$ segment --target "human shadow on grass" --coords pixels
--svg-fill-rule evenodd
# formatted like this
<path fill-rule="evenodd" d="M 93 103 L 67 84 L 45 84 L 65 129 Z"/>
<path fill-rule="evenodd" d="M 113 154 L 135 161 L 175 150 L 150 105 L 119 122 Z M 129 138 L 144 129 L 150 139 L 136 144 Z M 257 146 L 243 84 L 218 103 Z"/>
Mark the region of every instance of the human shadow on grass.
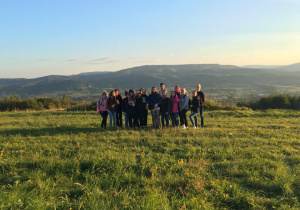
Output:
<path fill-rule="evenodd" d="M 35 128 L 29 129 L 25 128 L 11 129 L 10 130 L 0 131 L 0 136 L 18 135 L 26 137 L 27 136 L 50 136 L 70 134 L 76 134 L 83 133 L 83 134 L 100 132 L 101 133 L 105 133 L 103 132 L 118 130 L 115 128 L 108 128 L 104 129 L 99 127 L 81 127 L 63 126 L 59 126 L 61 127 L 43 128 Z"/>
<path fill-rule="evenodd" d="M 122 131 L 139 131 L 142 129 L 135 129 L 137 130 L 132 129 L 122 128 L 113 128 L 107 127 L 109 128 L 93 127 L 84 127 L 64 126 L 58 126 L 60 127 L 42 128 L 31 128 L 33 129 L 23 128 L 11 129 L 3 131 L 0 131 L 0 136 L 8 136 L 12 135 L 14 136 L 19 135 L 24 137 L 29 136 L 36 136 L 34 137 L 43 136 L 50 136 L 61 135 L 82 134 L 95 133 L 99 133 L 103 134 L 107 132 Z M 142 130 L 155 130 L 152 128 L 146 128 Z"/>
<path fill-rule="evenodd" d="M 39 111 L 37 112 L 29 112 L 31 113 L 23 112 L 12 112 L 11 115 L 13 115 L 15 117 L 22 117 L 26 115 L 35 116 L 53 116 L 60 116 L 69 115 L 73 116 L 92 115 L 96 115 L 95 112 L 83 111 L 74 112 L 62 111 Z"/>

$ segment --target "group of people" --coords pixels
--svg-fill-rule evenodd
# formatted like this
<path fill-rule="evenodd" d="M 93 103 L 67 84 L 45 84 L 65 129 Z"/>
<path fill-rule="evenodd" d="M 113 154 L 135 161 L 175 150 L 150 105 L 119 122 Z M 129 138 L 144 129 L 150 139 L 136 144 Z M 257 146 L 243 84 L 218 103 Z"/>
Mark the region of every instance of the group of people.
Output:
<path fill-rule="evenodd" d="M 158 128 L 167 126 L 168 128 L 170 125 L 170 118 L 173 127 L 179 127 L 180 124 L 184 130 L 188 127 L 187 113 L 190 108 L 191 112 L 189 118 L 192 124 L 192 128 L 194 129 L 198 127 L 198 113 L 200 113 L 201 121 L 201 127 L 204 127 L 204 119 L 203 115 L 204 109 L 203 105 L 205 101 L 204 93 L 201 90 L 201 85 L 197 83 L 197 90 L 192 91 L 192 98 L 191 100 L 185 88 L 180 89 L 178 85 L 172 90 L 169 97 L 164 83 L 161 83 L 159 92 L 158 93 L 156 87 L 152 87 L 151 92 L 148 97 L 145 87 L 136 91 L 130 90 L 125 92 L 125 96 L 123 99 L 118 88 L 108 94 L 105 90 L 97 103 L 97 111 L 102 117 L 101 127 L 106 129 L 108 115 L 109 117 L 109 127 L 122 127 L 123 124 L 122 119 L 122 115 L 124 114 L 126 128 L 142 128 L 147 127 L 148 111 L 149 109 L 151 111 L 153 127 Z"/>

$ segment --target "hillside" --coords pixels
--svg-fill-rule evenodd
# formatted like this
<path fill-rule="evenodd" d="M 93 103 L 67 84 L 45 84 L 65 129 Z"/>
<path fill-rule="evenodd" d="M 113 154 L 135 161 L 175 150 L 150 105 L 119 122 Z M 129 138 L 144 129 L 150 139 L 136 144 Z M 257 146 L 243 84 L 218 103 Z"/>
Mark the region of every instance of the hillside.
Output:
<path fill-rule="evenodd" d="M 115 88 L 120 88 L 121 90 L 138 89 L 145 86 L 148 90 L 153 86 L 159 86 L 159 82 L 164 82 L 169 90 L 178 85 L 187 88 L 189 92 L 193 89 L 197 83 L 201 83 L 204 91 L 212 98 L 220 101 L 244 99 L 256 97 L 260 94 L 269 94 L 273 92 L 284 93 L 288 93 L 300 95 L 300 70 L 296 71 L 298 65 L 293 65 L 274 71 L 267 69 L 243 68 L 230 65 L 206 64 L 196 64 L 194 65 L 159 65 L 141 66 L 122 70 L 115 72 L 93 72 L 67 76 L 55 76 L 55 75 L 32 79 L 0 79 L 0 97 L 4 97 L 12 94 L 17 94 L 22 98 L 35 97 L 45 95 L 53 97 L 62 97 L 65 93 L 71 98 L 77 100 L 94 100 L 104 90 L 108 91 Z"/>
<path fill-rule="evenodd" d="M 0 209 L 300 209 L 300 169 L 299 111 L 277 110 L 261 111 L 205 111 L 206 124 L 204 129 L 181 129 L 167 128 L 156 130 L 149 128 L 140 130 L 106 129 L 100 128 L 100 117 L 93 112 L 42 111 L 38 112 L 0 112 L 1 123 L 0 130 Z M 151 118 L 148 116 L 148 122 L 151 127 Z"/>

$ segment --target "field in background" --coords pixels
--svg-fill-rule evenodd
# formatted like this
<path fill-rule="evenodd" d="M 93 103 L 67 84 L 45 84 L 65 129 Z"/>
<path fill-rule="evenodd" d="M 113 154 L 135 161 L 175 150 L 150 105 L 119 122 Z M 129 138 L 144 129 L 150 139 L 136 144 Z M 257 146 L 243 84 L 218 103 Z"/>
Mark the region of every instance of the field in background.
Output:
<path fill-rule="evenodd" d="M 273 110 L 264 112 L 254 111 L 234 111 L 213 111 L 205 112 L 205 129 L 176 130 L 172 128 L 157 130 L 148 129 L 140 131 L 116 130 L 112 129 L 100 130 L 100 117 L 93 112 L 42 111 L 38 112 L 8 112 L 0 113 L 0 208 L 28 209 L 44 209 L 48 208 L 71 209 L 177 209 L 222 208 L 245 209 L 300 208 L 300 144 L 299 111 Z"/>

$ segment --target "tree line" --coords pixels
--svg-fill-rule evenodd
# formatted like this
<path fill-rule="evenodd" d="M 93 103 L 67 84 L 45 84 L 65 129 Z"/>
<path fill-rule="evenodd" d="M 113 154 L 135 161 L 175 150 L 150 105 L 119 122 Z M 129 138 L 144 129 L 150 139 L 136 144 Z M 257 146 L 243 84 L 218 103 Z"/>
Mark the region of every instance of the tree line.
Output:
<path fill-rule="evenodd" d="M 24 99 L 20 99 L 20 97 L 14 94 L 15 95 L 10 96 L 6 96 L 4 99 L 0 100 L 0 111 L 12 111 L 33 110 L 37 110 L 66 109 L 74 107 L 77 107 L 77 109 L 81 108 L 82 109 L 88 105 L 88 104 L 83 102 L 73 101 L 70 99 L 65 95 L 60 99 L 56 98 L 51 98 L 44 96 L 45 97 L 34 98 Z"/>
<path fill-rule="evenodd" d="M 286 94 L 274 94 L 266 96 L 265 96 L 257 100 L 252 100 L 248 102 L 238 102 L 237 105 L 239 107 L 246 107 L 250 108 L 254 110 L 258 110 L 277 109 L 285 109 L 300 110 L 300 96 L 293 96 Z"/>
<path fill-rule="evenodd" d="M 74 101 L 70 99 L 65 95 L 60 99 L 58 98 L 52 98 L 44 96 L 38 98 L 20 99 L 20 97 L 15 94 L 11 96 L 7 96 L 3 99 L 0 99 L 0 111 L 11 111 L 34 110 L 48 110 L 55 109 L 53 110 L 61 109 L 69 111 L 96 111 L 96 100 L 91 102 L 80 101 Z M 206 100 L 205 105 L 205 110 L 236 110 L 247 109 L 247 108 L 255 110 L 278 109 L 285 109 L 300 110 L 300 96 L 291 96 L 287 94 L 278 94 L 280 95 L 272 94 L 274 95 L 265 96 L 257 100 L 253 100 L 246 102 L 239 102 L 235 105 L 225 104 L 226 105 L 210 100 Z"/>

